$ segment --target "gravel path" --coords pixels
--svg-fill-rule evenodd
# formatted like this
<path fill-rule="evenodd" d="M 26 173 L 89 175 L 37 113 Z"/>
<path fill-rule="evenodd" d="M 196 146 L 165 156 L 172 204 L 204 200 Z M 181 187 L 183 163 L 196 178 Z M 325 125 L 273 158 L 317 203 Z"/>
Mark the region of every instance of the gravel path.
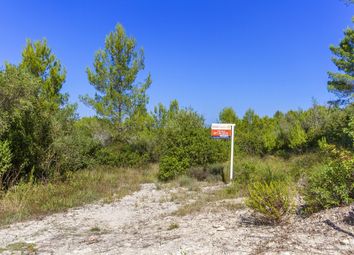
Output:
<path fill-rule="evenodd" d="M 304 219 L 295 218 L 289 224 L 275 227 L 255 224 L 249 211 L 241 206 L 233 209 L 223 207 L 221 201 L 207 206 L 200 212 L 181 217 L 172 215 L 183 203 L 171 199 L 175 193 L 187 192 L 186 189 L 159 189 L 153 184 L 144 184 L 139 191 L 110 204 L 95 204 L 53 215 L 37 220 L 14 224 L 0 229 L 0 253 L 5 254 L 131 254 L 304 254 L 354 254 L 354 217 L 348 217 L 353 207 L 336 208 Z M 234 203 L 242 203 L 242 199 L 237 199 Z M 203 190 L 208 193 L 208 188 Z"/>

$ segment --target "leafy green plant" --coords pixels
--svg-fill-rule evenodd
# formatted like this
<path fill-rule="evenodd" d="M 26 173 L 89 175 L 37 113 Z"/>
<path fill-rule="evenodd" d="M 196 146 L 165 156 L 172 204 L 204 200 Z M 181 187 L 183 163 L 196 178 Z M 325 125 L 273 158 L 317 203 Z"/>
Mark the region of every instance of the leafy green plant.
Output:
<path fill-rule="evenodd" d="M 333 145 L 329 145 L 323 142 L 321 146 L 325 153 L 329 155 L 330 158 L 327 163 L 319 167 L 309 176 L 308 183 L 304 191 L 306 206 L 306 211 L 309 213 L 316 212 L 323 209 L 349 204 L 354 201 L 354 158 L 351 152 L 340 149 Z"/>
<path fill-rule="evenodd" d="M 1 191 L 2 183 L 2 178 L 5 173 L 10 169 L 12 165 L 11 161 L 12 159 L 12 155 L 10 149 L 9 142 L 7 141 L 3 141 L 5 142 L 0 141 L 0 189 Z"/>
<path fill-rule="evenodd" d="M 249 196 L 246 200 L 246 205 L 261 215 L 261 216 L 265 221 L 273 223 L 278 223 L 282 221 L 284 217 L 290 213 L 293 209 L 293 199 L 294 193 L 288 182 L 280 181 L 271 181 L 270 183 L 262 182 L 256 182 L 248 186 Z"/>
<path fill-rule="evenodd" d="M 161 158 L 160 163 L 160 167 L 158 177 L 160 180 L 165 181 L 175 178 L 175 177 L 180 175 L 185 174 L 187 167 L 188 169 L 189 164 L 188 160 L 184 159 L 183 160 L 179 160 L 175 157 L 166 156 L 166 157 Z"/>
<path fill-rule="evenodd" d="M 171 230 L 179 228 L 179 224 L 177 223 L 171 223 L 167 229 L 167 230 Z"/>
<path fill-rule="evenodd" d="M 160 180 L 164 180 L 171 179 L 180 174 L 185 174 L 187 169 L 187 168 L 197 166 L 206 166 L 206 165 L 224 161 L 223 145 L 217 141 L 210 139 L 210 131 L 205 128 L 203 117 L 190 109 L 183 110 L 177 110 L 173 112 L 173 118 L 167 118 L 165 125 L 162 130 L 161 139 Z"/>

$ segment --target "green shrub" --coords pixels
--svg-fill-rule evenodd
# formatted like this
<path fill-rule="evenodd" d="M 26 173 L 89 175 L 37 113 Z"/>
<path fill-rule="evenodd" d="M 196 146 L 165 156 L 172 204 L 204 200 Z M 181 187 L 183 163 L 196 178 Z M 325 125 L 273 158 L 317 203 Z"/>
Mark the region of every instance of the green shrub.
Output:
<path fill-rule="evenodd" d="M 295 157 L 291 157 L 288 162 L 289 164 L 289 174 L 294 181 L 296 182 L 300 180 L 302 178 L 304 178 L 309 175 L 310 172 L 317 166 L 323 163 L 323 156 L 319 153 L 306 153 L 308 154 L 303 154 Z"/>
<path fill-rule="evenodd" d="M 3 141 L 5 142 L 0 141 L 0 191 L 1 189 L 3 184 L 2 183 L 2 178 L 7 172 L 11 168 L 12 164 L 11 165 L 12 155 L 10 149 L 9 142 L 7 141 Z"/>
<path fill-rule="evenodd" d="M 309 176 L 308 183 L 305 189 L 305 193 L 306 211 L 310 213 L 337 206 L 346 205 L 354 201 L 354 158 L 352 153 L 347 151 L 338 149 L 333 145 L 324 145 L 324 149 L 330 156 L 330 160 L 325 164 L 319 167 Z"/>
<path fill-rule="evenodd" d="M 264 182 L 268 184 L 275 181 L 275 182 L 279 182 L 286 181 L 289 179 L 289 176 L 285 170 L 281 169 L 272 169 L 271 167 L 267 166 L 259 169 L 258 172 L 255 172 L 253 178 L 254 181 L 259 181 Z"/>
<path fill-rule="evenodd" d="M 223 172 L 225 167 L 223 163 L 213 163 L 215 164 L 211 164 L 203 166 L 196 166 L 190 167 L 187 171 L 187 175 L 196 179 L 199 181 L 210 180 L 224 180 Z"/>
<path fill-rule="evenodd" d="M 255 163 L 251 161 L 247 161 L 245 162 L 241 162 L 237 164 L 236 163 L 235 170 L 235 179 L 234 177 L 235 182 L 239 183 L 240 184 L 248 185 L 252 179 L 253 176 L 257 170 L 257 167 Z"/>
<path fill-rule="evenodd" d="M 272 181 L 286 181 L 289 179 L 289 175 L 286 170 L 287 166 L 280 158 L 272 157 L 266 158 L 250 157 L 246 157 L 241 159 L 237 159 L 235 165 L 235 175 L 234 181 L 241 187 L 246 188 L 250 183 L 259 182 L 264 182 L 269 184 Z"/>
<path fill-rule="evenodd" d="M 261 216 L 265 221 L 273 223 L 278 223 L 288 214 L 292 211 L 293 207 L 293 191 L 290 187 L 288 182 L 280 181 L 271 181 L 270 183 L 262 182 L 256 182 L 248 186 L 249 196 L 246 200 L 246 205 L 261 215 Z"/>
<path fill-rule="evenodd" d="M 174 117 L 167 120 L 160 136 L 161 145 L 160 150 L 161 150 L 160 171 L 162 171 L 159 178 L 164 180 L 173 178 L 178 175 L 186 173 L 187 167 L 204 166 L 218 162 L 223 162 L 225 159 L 224 144 L 210 138 L 210 130 L 205 128 L 203 117 L 192 110 L 188 109 L 186 110 L 180 110 L 174 113 Z"/>
<path fill-rule="evenodd" d="M 114 147 L 105 147 L 101 148 L 96 152 L 95 156 L 98 163 L 102 165 L 106 165 L 118 167 L 139 167 L 145 165 L 149 162 L 149 155 L 145 153 L 143 154 L 142 154 L 127 147 L 125 148 L 117 148 L 113 146 Z"/>
<path fill-rule="evenodd" d="M 175 177 L 186 173 L 187 168 L 189 167 L 189 163 L 187 159 L 179 160 L 174 157 L 169 157 L 167 156 L 160 159 L 160 167 L 158 177 L 160 180 L 165 181 L 175 178 Z"/>

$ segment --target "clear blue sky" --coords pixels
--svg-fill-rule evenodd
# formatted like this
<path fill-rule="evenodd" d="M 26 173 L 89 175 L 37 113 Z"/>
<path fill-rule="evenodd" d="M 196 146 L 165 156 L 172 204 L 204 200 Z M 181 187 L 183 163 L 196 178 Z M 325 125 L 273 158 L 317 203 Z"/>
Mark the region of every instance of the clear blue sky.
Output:
<path fill-rule="evenodd" d="M 85 68 L 92 65 L 95 50 L 104 47 L 105 36 L 120 22 L 129 34 L 135 37 L 140 47 L 144 47 L 146 59 L 146 72 L 150 72 L 154 81 L 148 92 L 150 98 L 149 109 L 160 102 L 167 104 L 175 98 L 184 106 L 190 106 L 204 115 L 208 123 L 216 120 L 221 109 L 226 106 L 232 106 L 241 117 L 248 108 L 252 108 L 261 115 L 271 115 L 278 110 L 284 111 L 301 108 L 305 109 L 311 106 L 313 97 L 320 103 L 324 103 L 332 97 L 326 90 L 327 70 L 336 70 L 330 59 L 329 44 L 338 44 L 343 37 L 343 30 L 350 25 L 354 8 L 346 6 L 341 0 L 274 0 L 270 1 L 258 0 L 222 0 L 204 1 L 180 0 L 168 1 L 164 0 L 86 1 L 27 1 L 1 0 L 0 5 L 0 65 L 7 61 L 14 64 L 19 62 L 26 38 L 37 40 L 45 37 L 53 51 L 67 69 L 67 80 L 62 91 L 69 92 L 71 102 L 79 102 L 78 96 L 87 93 L 94 94 L 94 89 L 88 84 Z M 81 116 L 93 115 L 93 111 L 80 103 L 78 110 Z"/>

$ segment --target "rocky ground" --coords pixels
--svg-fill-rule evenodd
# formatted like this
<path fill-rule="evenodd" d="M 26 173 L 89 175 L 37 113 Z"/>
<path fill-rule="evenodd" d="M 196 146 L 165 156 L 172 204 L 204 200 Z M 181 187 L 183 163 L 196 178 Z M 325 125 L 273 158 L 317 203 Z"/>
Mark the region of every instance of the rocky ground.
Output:
<path fill-rule="evenodd" d="M 144 184 L 139 191 L 120 200 L 109 204 L 100 203 L 94 204 L 45 217 L 41 219 L 19 223 L 0 228 L 0 253 L 5 254 L 179 254 L 354 254 L 354 205 L 350 207 L 337 208 L 322 212 L 305 219 L 296 217 L 286 224 L 277 227 L 257 224 L 249 210 L 242 206 L 242 199 L 236 199 L 232 201 L 220 201 L 207 204 L 202 210 L 183 216 L 178 216 L 174 212 L 186 204 L 193 202 L 194 193 L 184 188 L 160 188 L 153 184 Z M 200 192 L 207 193 L 221 186 L 203 188 Z M 175 199 L 178 194 L 188 194 L 185 200 Z"/>

